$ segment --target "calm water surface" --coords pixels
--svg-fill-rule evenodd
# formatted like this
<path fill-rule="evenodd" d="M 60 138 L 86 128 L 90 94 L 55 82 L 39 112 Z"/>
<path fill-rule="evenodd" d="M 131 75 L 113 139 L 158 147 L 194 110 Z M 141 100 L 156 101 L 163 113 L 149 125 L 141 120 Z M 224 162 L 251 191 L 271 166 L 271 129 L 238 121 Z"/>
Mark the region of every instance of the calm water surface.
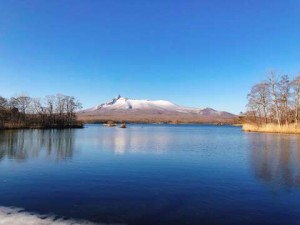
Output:
<path fill-rule="evenodd" d="M 53 214 L 61 217 L 83 219 L 99 223 L 116 223 L 137 225 L 190 224 L 300 224 L 300 136 L 290 135 L 244 133 L 237 127 L 198 126 L 192 125 L 131 125 L 126 129 L 101 127 L 101 125 L 88 125 L 85 129 L 63 130 L 22 130 L 0 131 L 0 206 L 11 207 L 20 207 L 27 211 L 42 214 Z"/>

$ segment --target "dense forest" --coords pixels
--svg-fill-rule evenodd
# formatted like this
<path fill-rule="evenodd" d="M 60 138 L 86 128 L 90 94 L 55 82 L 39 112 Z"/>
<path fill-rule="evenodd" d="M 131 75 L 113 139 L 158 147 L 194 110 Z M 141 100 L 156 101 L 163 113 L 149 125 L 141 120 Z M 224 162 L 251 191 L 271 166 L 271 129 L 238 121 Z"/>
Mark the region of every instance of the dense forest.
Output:
<path fill-rule="evenodd" d="M 300 76 L 293 79 L 290 79 L 288 75 L 277 76 L 275 72 L 270 72 L 266 80 L 262 82 L 255 84 L 248 95 L 247 114 L 246 112 L 245 118 L 247 123 L 254 124 L 257 126 L 265 126 L 268 124 L 276 125 L 277 127 L 288 126 L 292 125 L 297 128 L 300 121 Z"/>
<path fill-rule="evenodd" d="M 60 94 L 54 95 L 48 96 L 42 99 L 38 98 L 33 98 L 26 95 L 22 95 L 14 97 L 7 99 L 0 96 L 0 129 L 28 128 L 62 128 L 83 127 L 76 119 L 75 111 L 81 108 L 81 104 L 75 97 Z"/>

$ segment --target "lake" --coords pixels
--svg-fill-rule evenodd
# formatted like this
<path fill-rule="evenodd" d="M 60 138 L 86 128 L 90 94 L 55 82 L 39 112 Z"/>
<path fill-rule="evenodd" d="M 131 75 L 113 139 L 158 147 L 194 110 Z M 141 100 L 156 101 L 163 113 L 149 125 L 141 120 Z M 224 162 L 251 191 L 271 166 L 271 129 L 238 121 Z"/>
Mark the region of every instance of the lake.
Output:
<path fill-rule="evenodd" d="M 24 209 L 12 213 L 36 217 L 40 215 L 49 215 L 53 221 L 58 219 L 65 220 L 69 219 L 89 221 L 98 224 L 158 225 L 173 224 L 171 225 L 229 224 L 300 224 L 300 136 L 292 135 L 248 133 L 241 132 L 241 127 L 201 125 L 133 125 L 129 124 L 127 129 L 109 128 L 98 125 L 88 125 L 83 129 L 47 130 L 14 130 L 0 131 L 0 205 L 5 210 L 15 207 Z M 0 214 L 0 223 L 12 214 Z"/>

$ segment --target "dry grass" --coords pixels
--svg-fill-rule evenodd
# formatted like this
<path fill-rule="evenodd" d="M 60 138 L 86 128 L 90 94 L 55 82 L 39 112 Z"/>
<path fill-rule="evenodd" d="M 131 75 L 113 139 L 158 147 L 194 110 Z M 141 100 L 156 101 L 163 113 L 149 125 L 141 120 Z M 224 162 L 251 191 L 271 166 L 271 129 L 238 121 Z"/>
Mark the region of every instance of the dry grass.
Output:
<path fill-rule="evenodd" d="M 267 124 L 259 125 L 259 126 L 256 124 L 246 124 L 248 123 L 244 124 L 243 125 L 242 129 L 245 131 L 250 132 L 260 132 L 277 133 L 296 134 L 300 134 L 300 125 L 297 126 L 296 124 L 283 125 L 271 124 Z"/>

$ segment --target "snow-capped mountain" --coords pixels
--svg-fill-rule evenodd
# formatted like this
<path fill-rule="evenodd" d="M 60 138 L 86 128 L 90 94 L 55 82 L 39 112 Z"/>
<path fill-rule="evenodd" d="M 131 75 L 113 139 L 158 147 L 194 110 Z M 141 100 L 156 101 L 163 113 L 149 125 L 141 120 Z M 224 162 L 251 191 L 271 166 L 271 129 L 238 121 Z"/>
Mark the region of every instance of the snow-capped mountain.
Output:
<path fill-rule="evenodd" d="M 227 112 L 219 111 L 209 108 L 204 108 L 204 109 L 188 107 L 180 106 L 168 101 L 162 100 L 141 100 L 126 98 L 119 95 L 117 97 L 106 103 L 100 104 L 94 107 L 83 110 L 79 112 L 79 114 L 92 115 L 103 115 L 126 114 L 137 114 L 139 115 L 144 114 L 153 115 L 157 114 L 164 115 L 190 115 L 206 117 L 213 117 L 228 118 L 235 117 L 235 115 Z"/>

